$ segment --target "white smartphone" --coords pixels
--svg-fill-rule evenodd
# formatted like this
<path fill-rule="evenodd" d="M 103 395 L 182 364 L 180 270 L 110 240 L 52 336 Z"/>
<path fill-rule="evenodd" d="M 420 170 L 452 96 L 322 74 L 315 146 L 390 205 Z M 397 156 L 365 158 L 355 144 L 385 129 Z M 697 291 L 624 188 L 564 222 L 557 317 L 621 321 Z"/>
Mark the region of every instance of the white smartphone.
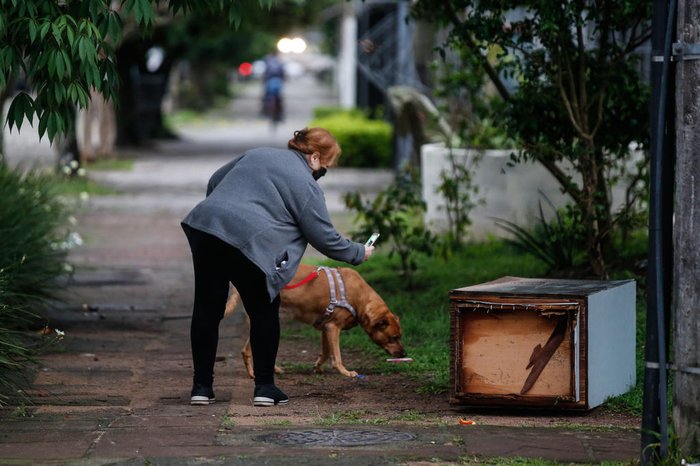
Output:
<path fill-rule="evenodd" d="M 370 247 L 368 246 L 373 246 L 376 241 L 380 235 L 379 233 L 373 233 L 370 237 L 365 244 L 365 246 Z"/>

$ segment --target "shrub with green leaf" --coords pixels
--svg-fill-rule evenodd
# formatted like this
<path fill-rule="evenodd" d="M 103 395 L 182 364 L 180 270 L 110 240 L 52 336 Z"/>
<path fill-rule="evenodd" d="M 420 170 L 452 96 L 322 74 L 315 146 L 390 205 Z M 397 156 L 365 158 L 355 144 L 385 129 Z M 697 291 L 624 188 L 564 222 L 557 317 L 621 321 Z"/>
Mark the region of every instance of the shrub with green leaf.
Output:
<path fill-rule="evenodd" d="M 496 225 L 512 234 L 512 237 L 505 240 L 522 250 L 529 253 L 541 260 L 548 266 L 550 274 L 558 273 L 569 270 L 581 262 L 585 252 L 582 246 L 584 242 L 584 234 L 581 217 L 582 215 L 575 205 L 569 204 L 560 209 L 556 209 L 550 200 L 545 196 L 546 201 L 555 214 L 551 221 L 546 218 L 541 201 L 538 202 L 539 217 L 535 225 L 522 226 L 504 219 L 496 219 Z"/>
<path fill-rule="evenodd" d="M 366 239 L 374 232 L 380 233 L 382 243 L 391 244 L 390 257 L 396 254 L 400 257 L 401 270 L 400 274 L 404 280 L 404 287 L 409 289 L 413 287 L 413 277 L 417 267 L 417 255 L 422 254 L 429 254 L 433 248 L 434 238 L 431 232 L 426 229 L 422 220 L 426 205 L 422 199 L 418 181 L 415 175 L 411 178 L 397 177 L 395 181 L 372 200 L 364 200 L 360 192 L 346 193 L 345 202 L 349 209 L 357 211 L 358 230 L 352 234 L 357 239 Z"/>
<path fill-rule="evenodd" d="M 481 158 L 479 154 L 472 157 L 468 163 L 462 163 L 450 147 L 448 155 L 449 168 L 440 171 L 440 182 L 436 190 L 446 201 L 439 209 L 445 212 L 448 222 L 448 229 L 442 238 L 441 245 L 444 255 L 449 255 L 450 251 L 461 246 L 468 233 L 467 229 L 471 225 L 470 212 L 481 202 L 477 197 L 479 188 L 474 179 L 475 169 Z"/>
<path fill-rule="evenodd" d="M 390 168 L 392 163 L 392 126 L 385 121 L 369 119 L 360 110 L 334 110 L 330 107 L 317 110 L 317 115 L 308 126 L 325 128 L 335 136 L 342 149 L 342 155 L 339 160 L 340 166 L 349 167 Z"/>
<path fill-rule="evenodd" d="M 65 249 L 69 245 L 66 241 L 67 206 L 56 193 L 54 179 L 46 175 L 30 174 L 24 175 L 9 168 L 6 164 L 0 163 L 0 372 L 4 375 L 0 379 L 0 390 L 10 388 L 34 357 L 40 346 L 36 333 L 26 332 L 39 319 L 33 312 L 37 305 L 50 296 L 55 278 L 64 272 Z"/>

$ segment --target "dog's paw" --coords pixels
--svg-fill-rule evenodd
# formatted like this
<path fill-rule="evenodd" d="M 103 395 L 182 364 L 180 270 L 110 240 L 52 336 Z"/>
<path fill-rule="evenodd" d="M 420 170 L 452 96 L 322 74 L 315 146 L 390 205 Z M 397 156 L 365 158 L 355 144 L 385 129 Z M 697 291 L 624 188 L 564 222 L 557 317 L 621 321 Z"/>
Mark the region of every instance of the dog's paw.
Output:
<path fill-rule="evenodd" d="M 347 371 L 347 374 L 344 375 L 346 375 L 353 378 L 358 377 L 359 374 L 355 371 Z"/>
<path fill-rule="evenodd" d="M 320 366 L 316 365 L 315 367 L 314 365 L 314 372 L 317 374 L 322 374 L 324 373 L 324 369 Z"/>
<path fill-rule="evenodd" d="M 275 364 L 274 372 L 277 374 L 283 374 L 284 372 L 284 370 L 280 367 L 276 365 Z"/>

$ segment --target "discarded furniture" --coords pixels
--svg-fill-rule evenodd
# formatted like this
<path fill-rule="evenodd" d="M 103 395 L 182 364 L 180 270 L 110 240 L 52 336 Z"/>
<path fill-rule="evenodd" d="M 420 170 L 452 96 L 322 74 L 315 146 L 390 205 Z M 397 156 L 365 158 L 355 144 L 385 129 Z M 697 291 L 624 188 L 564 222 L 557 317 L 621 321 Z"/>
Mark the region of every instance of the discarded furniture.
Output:
<path fill-rule="evenodd" d="M 451 352 L 451 404 L 479 406 L 548 407 L 561 409 L 586 410 L 602 404 L 607 398 L 624 393 L 634 386 L 636 375 L 635 368 L 636 316 L 635 312 L 636 286 L 634 280 L 604 281 L 584 280 L 537 279 L 505 277 L 491 282 L 455 289 L 450 292 Z"/>

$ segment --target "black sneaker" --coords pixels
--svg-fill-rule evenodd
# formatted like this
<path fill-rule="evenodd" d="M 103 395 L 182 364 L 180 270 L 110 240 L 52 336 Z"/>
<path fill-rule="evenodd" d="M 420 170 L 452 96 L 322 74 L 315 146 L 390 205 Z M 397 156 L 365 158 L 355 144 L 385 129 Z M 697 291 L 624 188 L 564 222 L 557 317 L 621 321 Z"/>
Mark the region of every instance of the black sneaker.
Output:
<path fill-rule="evenodd" d="M 253 406 L 262 406 L 267 407 L 282 404 L 287 404 L 289 400 L 286 394 L 285 394 L 277 387 L 273 384 L 267 384 L 263 385 L 256 385 L 254 391 Z"/>
<path fill-rule="evenodd" d="M 199 384 L 194 384 L 191 393 L 191 398 L 190 405 L 207 405 L 211 404 L 215 402 L 215 396 L 212 387 Z"/>

